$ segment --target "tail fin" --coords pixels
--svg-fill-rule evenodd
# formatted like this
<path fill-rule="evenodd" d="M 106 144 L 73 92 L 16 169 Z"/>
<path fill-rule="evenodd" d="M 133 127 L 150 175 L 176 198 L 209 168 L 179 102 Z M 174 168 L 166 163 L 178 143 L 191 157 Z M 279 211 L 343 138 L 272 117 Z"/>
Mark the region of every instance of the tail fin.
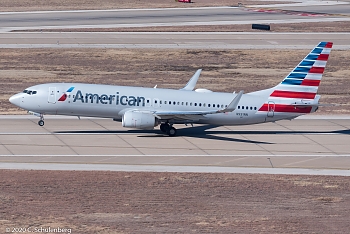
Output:
<path fill-rule="evenodd" d="M 292 71 L 279 85 L 275 86 L 273 93 L 269 96 L 274 97 L 287 98 L 310 99 L 314 99 L 316 95 L 329 55 L 333 44 L 332 42 L 320 42 Z"/>
<path fill-rule="evenodd" d="M 331 42 L 320 42 L 293 70 L 293 71 L 286 76 L 282 82 L 273 88 L 256 92 L 258 94 L 264 94 L 268 96 L 264 103 L 259 110 L 260 111 L 270 113 L 310 113 L 316 111 L 318 107 L 318 101 L 321 95 L 316 95 L 320 83 L 333 43 Z"/>

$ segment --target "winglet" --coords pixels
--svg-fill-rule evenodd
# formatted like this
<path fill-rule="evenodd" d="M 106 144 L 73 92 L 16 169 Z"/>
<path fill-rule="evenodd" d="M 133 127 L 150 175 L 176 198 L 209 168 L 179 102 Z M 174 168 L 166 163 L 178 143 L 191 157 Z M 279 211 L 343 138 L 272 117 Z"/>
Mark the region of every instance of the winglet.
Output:
<path fill-rule="evenodd" d="M 217 113 L 220 113 L 231 112 L 235 110 L 244 92 L 243 90 L 241 91 L 237 94 L 237 95 L 225 109 L 217 111 L 219 112 Z"/>
<path fill-rule="evenodd" d="M 203 69 L 198 69 L 196 72 L 189 81 L 184 88 L 183 88 L 179 90 L 193 91 L 193 90 L 196 85 L 198 79 L 202 70 Z"/>

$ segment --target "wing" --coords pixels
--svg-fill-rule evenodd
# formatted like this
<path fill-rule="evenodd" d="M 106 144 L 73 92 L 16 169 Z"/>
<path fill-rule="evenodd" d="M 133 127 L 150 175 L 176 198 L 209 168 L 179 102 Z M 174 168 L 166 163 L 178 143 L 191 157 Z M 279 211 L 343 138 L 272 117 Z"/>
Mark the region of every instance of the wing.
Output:
<path fill-rule="evenodd" d="M 179 90 L 193 91 L 194 87 L 195 87 L 199 77 L 202 70 L 203 69 L 198 69 L 196 72 L 184 87 L 181 89 Z"/>
<path fill-rule="evenodd" d="M 205 118 L 205 115 L 218 113 L 222 113 L 231 112 L 235 110 L 243 94 L 243 91 L 240 91 L 230 103 L 226 108 L 219 110 L 199 111 L 146 111 L 140 110 L 139 112 L 147 113 L 151 113 L 159 119 L 164 120 L 174 119 L 179 120 L 187 120 L 194 121 L 199 120 Z"/>

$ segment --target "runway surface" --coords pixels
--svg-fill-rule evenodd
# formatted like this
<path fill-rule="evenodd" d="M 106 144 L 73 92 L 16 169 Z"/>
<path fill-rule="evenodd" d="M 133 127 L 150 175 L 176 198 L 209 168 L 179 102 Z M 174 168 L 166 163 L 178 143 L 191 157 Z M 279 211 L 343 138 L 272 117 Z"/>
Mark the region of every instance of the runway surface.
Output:
<path fill-rule="evenodd" d="M 278 5 L 268 5 L 274 9 L 272 13 L 268 8 L 264 9 L 257 7 L 244 8 L 234 7 L 210 7 L 175 9 L 170 8 L 162 9 L 134 9 L 112 10 L 97 10 L 38 12 L 0 12 L 0 48 L 133 48 L 214 49 L 295 49 L 309 49 L 320 41 L 334 41 L 334 49 L 346 50 L 350 49 L 349 41 L 350 33 L 303 33 L 301 38 L 300 33 L 240 32 L 236 33 L 224 32 L 202 32 L 188 33 L 179 32 L 146 32 L 142 33 L 124 32 L 80 32 L 10 32 L 14 30 L 85 28 L 139 27 L 152 26 L 199 25 L 224 25 L 262 23 L 287 23 L 310 22 L 350 21 L 350 6 L 349 2 L 328 1 L 324 6 L 304 4 L 301 10 L 298 4 L 287 4 L 283 7 Z M 302 14 L 302 12 L 311 12 L 311 14 Z M 323 14 L 313 14 L 318 11 Z"/>
<path fill-rule="evenodd" d="M 170 8 L 160 9 L 141 9 L 105 10 L 62 11 L 26 12 L 6 12 L 0 13 L 0 31 L 7 32 L 14 30 L 47 29 L 52 28 L 88 28 L 111 27 L 134 27 L 157 26 L 194 25 L 210 25 L 233 24 L 270 23 L 279 22 L 283 23 L 302 22 L 314 22 L 316 17 L 318 21 L 326 21 L 349 20 L 350 4 L 347 2 L 341 2 L 345 4 L 340 5 L 335 1 L 328 1 L 331 3 L 326 6 L 307 6 L 299 7 L 287 6 L 289 12 L 281 11 L 269 12 L 265 12 L 258 8 L 222 7 L 211 7 L 175 9 Z M 319 10 L 321 14 L 302 14 L 306 12 L 317 13 Z M 279 7 L 278 10 L 284 10 L 284 7 Z M 257 8 L 259 12 L 253 10 Z"/>
<path fill-rule="evenodd" d="M 86 118 L 79 120 L 75 118 L 47 117 L 44 127 L 38 127 L 36 118 L 31 116 L 1 116 L 0 121 L 0 168 L 24 169 L 73 170 L 116 170 L 139 171 L 181 171 L 204 172 L 233 172 L 289 174 L 317 174 L 350 175 L 350 117 L 337 118 L 324 116 L 265 124 L 248 126 L 210 127 L 203 125 L 197 125 L 193 127 L 178 126 L 178 137 L 168 137 L 161 134 L 159 130 L 149 131 L 135 130 L 122 128 L 120 123 L 107 119 Z"/>
<path fill-rule="evenodd" d="M 350 117 L 340 118 L 324 116 L 250 126 L 214 127 L 199 125 L 192 127 L 178 126 L 178 137 L 173 138 L 161 135 L 159 130 L 148 131 L 122 129 L 121 124 L 111 120 L 87 118 L 80 120 L 75 118 L 47 117 L 44 128 L 37 125 L 37 118 L 29 116 L 0 116 L 0 168 L 63 170 L 111 170 L 144 171 L 232 172 L 247 173 L 307 174 L 350 175 Z M 350 11 L 349 4 L 328 6 L 303 6 L 304 11 L 322 11 L 325 15 L 311 17 L 281 12 L 276 12 L 272 14 L 231 7 L 212 8 L 124 10 L 8 13 L 0 13 L 0 48 L 189 48 L 222 49 L 267 49 L 286 48 L 310 49 L 321 40 L 334 42 L 334 49 L 350 49 L 349 41 L 350 33 L 303 33 L 302 41 L 299 33 L 135 33 L 37 33 L 9 32 L 13 30 L 20 30 L 47 28 L 139 27 L 159 25 L 193 25 L 259 23 L 278 22 L 282 23 L 350 20 L 348 16 Z M 299 11 L 301 6 L 289 5 L 288 10 Z"/>

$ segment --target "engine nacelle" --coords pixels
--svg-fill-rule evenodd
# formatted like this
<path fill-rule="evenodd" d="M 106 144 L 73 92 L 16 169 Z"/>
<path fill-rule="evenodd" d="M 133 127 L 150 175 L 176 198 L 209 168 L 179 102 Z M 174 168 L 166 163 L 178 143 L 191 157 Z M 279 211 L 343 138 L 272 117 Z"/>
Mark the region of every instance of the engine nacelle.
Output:
<path fill-rule="evenodd" d="M 146 113 L 136 112 L 132 111 L 128 111 L 124 113 L 122 120 L 122 125 L 123 127 L 132 128 L 142 129 L 151 130 L 157 125 L 156 117 L 154 115 Z"/>

